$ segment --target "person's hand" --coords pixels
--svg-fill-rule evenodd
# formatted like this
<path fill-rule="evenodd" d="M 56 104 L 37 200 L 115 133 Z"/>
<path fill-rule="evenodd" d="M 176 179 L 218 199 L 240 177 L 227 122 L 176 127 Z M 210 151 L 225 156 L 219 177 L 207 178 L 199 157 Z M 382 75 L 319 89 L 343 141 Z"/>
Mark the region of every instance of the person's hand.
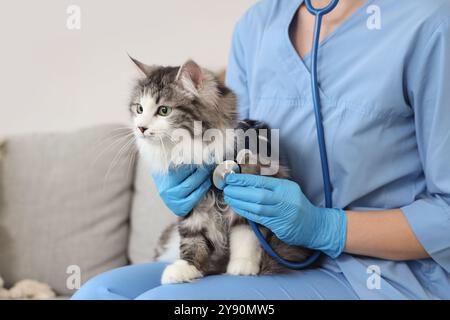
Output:
<path fill-rule="evenodd" d="M 341 209 L 332 209 L 316 207 L 305 197 L 298 184 L 290 180 L 246 174 L 229 174 L 225 176 L 224 200 L 236 213 L 248 219 L 265 226 L 274 232 L 279 239 L 288 244 L 301 246 L 322 251 L 333 258 L 339 256 L 343 251 L 345 244 L 347 219 L 345 212 Z"/>
<path fill-rule="evenodd" d="M 211 187 L 211 181 L 210 177 L 212 168 L 208 167 L 202 167 L 190 165 L 186 165 L 169 169 L 168 175 L 152 174 L 157 189 L 166 206 L 175 214 L 179 216 L 186 216 L 197 204 Z"/>

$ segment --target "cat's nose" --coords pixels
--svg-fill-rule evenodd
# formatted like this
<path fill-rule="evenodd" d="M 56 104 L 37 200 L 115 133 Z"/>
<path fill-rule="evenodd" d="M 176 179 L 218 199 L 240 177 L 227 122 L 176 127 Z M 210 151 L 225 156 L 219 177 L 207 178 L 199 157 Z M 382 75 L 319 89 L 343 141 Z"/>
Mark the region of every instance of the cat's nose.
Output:
<path fill-rule="evenodd" d="M 138 128 L 141 132 L 142 133 L 143 133 L 148 129 L 145 127 L 138 127 Z"/>

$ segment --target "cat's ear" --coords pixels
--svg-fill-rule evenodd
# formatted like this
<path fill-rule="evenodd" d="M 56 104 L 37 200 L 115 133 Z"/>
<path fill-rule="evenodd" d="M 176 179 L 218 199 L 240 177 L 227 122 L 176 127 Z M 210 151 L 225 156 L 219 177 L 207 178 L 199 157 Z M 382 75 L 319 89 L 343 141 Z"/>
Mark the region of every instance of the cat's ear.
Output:
<path fill-rule="evenodd" d="M 198 64 L 191 60 L 186 61 L 180 68 L 176 77 L 176 81 L 186 90 L 190 92 L 195 95 L 197 95 L 199 89 L 201 89 L 203 82 L 203 73 L 201 68 Z"/>
<path fill-rule="evenodd" d="M 155 67 L 154 66 L 150 66 L 143 63 L 134 58 L 129 55 L 128 55 L 129 57 L 143 74 L 148 77 L 155 69 Z"/>

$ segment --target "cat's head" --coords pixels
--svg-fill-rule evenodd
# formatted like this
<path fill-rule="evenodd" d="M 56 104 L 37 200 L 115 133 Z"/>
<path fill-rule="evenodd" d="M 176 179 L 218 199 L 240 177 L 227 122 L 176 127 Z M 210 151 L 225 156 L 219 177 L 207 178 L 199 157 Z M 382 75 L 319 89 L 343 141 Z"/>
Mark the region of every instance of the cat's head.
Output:
<path fill-rule="evenodd" d="M 150 66 L 131 58 L 143 75 L 137 82 L 132 93 L 130 104 L 130 109 L 139 150 L 150 163 L 153 171 L 166 172 L 170 164 L 174 166 L 189 163 L 210 162 L 211 148 L 211 141 L 205 141 L 197 136 L 213 128 L 225 134 L 226 129 L 235 128 L 237 116 L 235 95 L 218 80 L 212 72 L 202 68 L 191 59 L 179 67 Z M 190 153 L 186 152 L 187 148 L 180 154 L 180 146 L 181 142 L 185 147 L 189 144 L 193 147 Z M 179 133 L 183 134 L 182 140 Z"/>

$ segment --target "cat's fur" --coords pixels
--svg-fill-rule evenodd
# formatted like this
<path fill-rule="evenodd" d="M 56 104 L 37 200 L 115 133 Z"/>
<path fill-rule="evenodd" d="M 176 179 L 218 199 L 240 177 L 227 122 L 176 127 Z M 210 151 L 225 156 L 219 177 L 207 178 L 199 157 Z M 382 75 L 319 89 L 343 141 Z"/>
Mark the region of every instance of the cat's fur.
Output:
<path fill-rule="evenodd" d="M 213 73 L 200 67 L 192 60 L 179 67 L 148 66 L 132 58 L 132 60 L 144 74 L 143 78 L 138 80 L 132 94 L 130 105 L 133 117 L 139 149 L 144 158 L 149 161 L 153 171 L 163 173 L 170 167 L 193 162 L 187 155 L 172 154 L 174 143 L 169 134 L 175 129 L 184 128 L 194 137 L 193 121 L 202 121 L 202 132 L 210 128 L 215 128 L 225 133 L 225 129 L 234 129 L 238 126 L 236 96 L 217 79 Z M 156 252 L 157 257 L 163 256 L 169 242 L 180 237 L 179 259 L 166 268 L 162 276 L 162 283 L 186 282 L 210 274 L 226 273 L 234 275 L 252 275 L 282 272 L 285 268 L 279 265 L 263 251 L 256 237 L 245 219 L 234 213 L 224 201 L 222 192 L 213 186 L 188 216 L 179 219 L 178 224 L 170 226 L 161 237 L 159 247 Z M 286 259 L 296 261 L 304 260 L 310 253 L 307 249 L 287 245 L 282 242 L 268 229 L 261 227 L 262 232 L 273 249 Z M 211 143 L 203 142 L 203 153 L 192 155 L 206 164 L 216 160 L 212 154 Z M 259 162 L 255 164 L 241 164 L 241 170 L 245 173 L 259 174 L 262 166 Z M 159 116 L 155 113 L 161 105 L 172 107 L 171 115 L 164 117 Z M 287 170 L 281 166 L 275 177 L 288 178 Z M 135 108 L 138 103 L 144 109 L 143 114 L 138 114 Z M 138 126 L 147 128 L 144 134 L 137 130 Z"/>

